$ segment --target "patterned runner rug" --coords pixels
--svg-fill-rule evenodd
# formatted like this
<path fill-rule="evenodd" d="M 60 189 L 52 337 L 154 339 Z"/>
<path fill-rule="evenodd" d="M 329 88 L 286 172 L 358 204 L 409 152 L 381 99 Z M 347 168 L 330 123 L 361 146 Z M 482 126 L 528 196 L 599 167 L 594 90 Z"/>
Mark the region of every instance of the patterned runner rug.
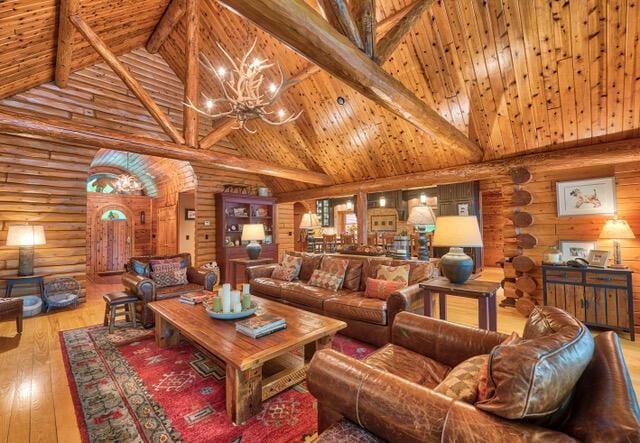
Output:
<path fill-rule="evenodd" d="M 106 327 L 95 326 L 60 333 L 67 375 L 70 384 L 81 434 L 84 442 L 173 442 L 180 441 L 203 442 L 301 442 L 312 441 L 316 438 L 317 420 L 315 399 L 308 392 L 304 383 L 295 386 L 266 401 L 261 412 L 241 426 L 234 425 L 227 416 L 225 406 L 224 365 L 206 356 L 185 340 L 175 347 L 161 349 L 156 346 L 152 331 L 137 329 L 120 329 L 110 336 Z M 374 347 L 339 335 L 333 341 L 333 349 L 360 359 L 371 353 Z"/>

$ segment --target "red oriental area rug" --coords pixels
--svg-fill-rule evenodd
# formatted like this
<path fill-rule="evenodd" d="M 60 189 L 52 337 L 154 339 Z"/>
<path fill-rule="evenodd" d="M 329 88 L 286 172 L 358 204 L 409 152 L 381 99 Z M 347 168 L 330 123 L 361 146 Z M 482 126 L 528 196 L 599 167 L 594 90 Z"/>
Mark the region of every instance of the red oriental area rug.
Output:
<path fill-rule="evenodd" d="M 81 434 L 85 442 L 103 441 L 200 442 L 302 442 L 315 440 L 317 427 L 316 401 L 308 392 L 304 383 L 295 386 L 266 401 L 261 413 L 240 426 L 234 425 L 226 415 L 224 369 L 223 364 L 207 356 L 185 341 L 174 347 L 161 349 L 156 346 L 152 331 L 122 329 L 109 336 L 107 328 L 96 326 L 60 333 L 67 375 L 70 384 Z M 333 342 L 334 349 L 359 359 L 368 355 L 375 349 L 369 345 L 338 335 Z"/>

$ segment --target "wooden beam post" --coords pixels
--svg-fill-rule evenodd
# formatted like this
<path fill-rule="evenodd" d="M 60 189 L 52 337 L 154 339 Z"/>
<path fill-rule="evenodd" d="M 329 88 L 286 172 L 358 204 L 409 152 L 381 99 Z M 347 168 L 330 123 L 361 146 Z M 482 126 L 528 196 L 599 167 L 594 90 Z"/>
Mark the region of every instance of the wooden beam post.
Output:
<path fill-rule="evenodd" d="M 198 143 L 198 131 L 199 115 L 191 106 L 187 106 L 186 103 L 191 103 L 197 106 L 198 98 L 199 64 L 198 60 L 199 46 L 199 0 L 187 0 L 186 11 L 186 26 L 187 30 L 186 41 L 186 74 L 184 92 L 184 109 L 183 113 L 184 127 L 184 138 L 188 146 L 197 147 Z"/>
<path fill-rule="evenodd" d="M 374 56 L 376 41 L 376 33 L 375 0 L 360 0 L 352 3 L 352 13 L 358 31 L 361 37 L 363 44 L 363 49 L 369 57 L 373 58 Z"/>
<path fill-rule="evenodd" d="M 89 146 L 96 148 L 103 148 L 192 162 L 199 162 L 218 167 L 222 169 L 253 174 L 264 175 L 319 185 L 326 185 L 332 183 L 331 178 L 325 174 L 307 170 L 286 167 L 249 158 L 236 156 L 222 152 L 192 148 L 172 142 L 127 134 L 120 132 L 87 125 L 81 125 L 58 119 L 43 117 L 33 117 L 0 109 L 0 131 L 18 134 L 31 138 L 35 136 L 56 139 Z"/>
<path fill-rule="evenodd" d="M 252 21 L 257 25 L 292 48 L 305 57 L 376 103 L 405 120 L 436 139 L 450 150 L 456 150 L 464 157 L 465 161 L 479 161 L 483 156 L 482 150 L 459 130 L 421 100 L 411 91 L 385 71 L 356 47 L 345 37 L 333 28 L 303 0 L 289 0 L 285 2 L 274 0 L 221 0 L 219 1 L 240 15 Z"/>
<path fill-rule="evenodd" d="M 55 82 L 61 89 L 67 86 L 71 71 L 73 47 L 74 27 L 70 20 L 70 16 L 77 14 L 79 7 L 79 0 L 61 0 L 59 14 L 58 42 L 55 75 Z"/>
<path fill-rule="evenodd" d="M 402 175 L 342 184 L 283 193 L 276 195 L 279 203 L 295 202 L 315 199 L 348 196 L 362 192 L 370 193 L 413 188 L 488 179 L 498 176 L 508 176 L 513 168 L 526 166 L 540 168 L 548 171 L 567 169 L 567 159 L 572 158 L 571 168 L 608 165 L 640 161 L 640 137 L 604 143 L 529 154 L 484 162 L 457 166 Z"/>
<path fill-rule="evenodd" d="M 128 68 L 121 63 L 117 58 L 109 49 L 105 43 L 80 16 L 76 15 L 71 17 L 71 21 L 89 43 L 111 68 L 116 73 L 143 105 L 168 135 L 177 143 L 184 144 L 184 139 L 173 125 L 168 117 L 160 108 L 146 91 L 142 85 L 134 78 Z"/>
<path fill-rule="evenodd" d="M 433 0 L 419 0 L 413 4 L 404 16 L 392 27 L 384 38 L 377 44 L 375 61 L 379 64 L 384 63 L 390 56 L 400 43 L 407 33 L 420 18 L 424 12 L 433 2 Z"/>
<path fill-rule="evenodd" d="M 171 0 L 164 13 L 146 44 L 146 50 L 150 53 L 154 54 L 158 52 L 160 48 L 171 32 L 181 19 L 186 12 L 185 0 Z"/>
<path fill-rule="evenodd" d="M 358 243 L 362 245 L 366 245 L 368 240 L 367 239 L 368 228 L 367 205 L 367 192 L 358 192 L 356 198 L 356 213 L 357 221 Z"/>
<path fill-rule="evenodd" d="M 364 49 L 364 45 L 360 34 L 351 14 L 350 10 L 345 0 L 318 0 L 318 2 L 325 15 L 325 19 L 339 32 L 346 36 L 360 49 Z"/>

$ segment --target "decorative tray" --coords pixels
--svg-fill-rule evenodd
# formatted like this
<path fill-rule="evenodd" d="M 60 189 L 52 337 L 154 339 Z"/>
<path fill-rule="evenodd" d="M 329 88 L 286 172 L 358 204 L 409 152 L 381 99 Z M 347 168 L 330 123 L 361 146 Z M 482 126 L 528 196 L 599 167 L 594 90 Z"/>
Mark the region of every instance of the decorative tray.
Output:
<path fill-rule="evenodd" d="M 209 310 L 205 305 L 205 310 L 210 317 L 215 319 L 226 320 L 231 320 L 245 318 L 255 314 L 257 307 L 256 303 L 252 302 L 251 308 L 242 311 L 238 313 L 236 312 L 223 313 L 221 312 L 216 312 Z"/>

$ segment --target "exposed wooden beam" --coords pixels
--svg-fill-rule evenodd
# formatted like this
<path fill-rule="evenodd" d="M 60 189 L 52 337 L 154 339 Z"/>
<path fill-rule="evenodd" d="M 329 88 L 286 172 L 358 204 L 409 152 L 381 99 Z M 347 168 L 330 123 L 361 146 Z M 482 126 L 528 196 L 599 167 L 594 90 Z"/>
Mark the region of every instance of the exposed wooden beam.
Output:
<path fill-rule="evenodd" d="M 356 197 L 356 215 L 357 221 L 358 243 L 362 245 L 367 245 L 368 241 L 367 235 L 368 231 L 368 224 L 367 209 L 368 205 L 366 192 L 359 192 Z"/>
<path fill-rule="evenodd" d="M 373 58 L 376 44 L 376 35 L 375 0 L 360 0 L 351 3 L 352 14 L 358 31 L 361 37 L 363 44 L 363 50 L 369 57 Z"/>
<path fill-rule="evenodd" d="M 510 170 L 516 167 L 527 166 L 544 169 L 545 171 L 562 170 L 569 167 L 567 159 L 571 159 L 570 167 L 575 168 L 616 164 L 640 161 L 640 137 L 624 140 L 530 154 L 478 163 L 389 177 L 315 188 L 278 194 L 276 196 L 281 203 L 351 195 L 361 192 L 379 192 L 487 179 L 509 174 Z"/>
<path fill-rule="evenodd" d="M 79 7 L 79 0 L 61 0 L 59 14 L 58 42 L 55 75 L 55 81 L 58 87 L 65 88 L 67 85 L 71 71 L 73 47 L 74 27 L 70 20 L 70 16 L 77 14 Z"/>
<path fill-rule="evenodd" d="M 114 53 L 113 54 L 105 43 L 80 16 L 76 15 L 71 17 L 72 22 L 88 42 L 127 86 L 143 105 L 168 135 L 177 143 L 184 144 L 184 138 L 173 125 L 169 118 L 160 108 L 146 91 L 142 85 L 134 78 L 128 68 L 119 61 Z"/>
<path fill-rule="evenodd" d="M 206 136 L 201 139 L 200 144 L 200 148 L 209 148 L 214 145 L 228 135 L 233 129 L 235 122 L 230 119 L 225 118 L 214 121 L 212 130 Z M 377 38 L 380 39 L 397 23 L 407 14 L 413 5 L 403 9 L 379 22 L 376 28 Z M 314 75 L 322 70 L 317 64 L 310 63 L 291 78 L 292 82 L 286 87 L 288 88 Z"/>
<path fill-rule="evenodd" d="M 120 132 L 91 126 L 72 123 L 68 121 L 45 117 L 33 117 L 0 109 L 0 131 L 19 134 L 28 137 L 43 137 L 77 143 L 98 148 L 103 148 L 205 164 L 223 169 L 247 173 L 271 176 L 320 185 L 326 185 L 333 182 L 326 174 L 301 169 L 285 167 L 257 160 L 209 150 L 191 148 L 186 146 L 171 142 L 127 134 Z"/>
<path fill-rule="evenodd" d="M 181 19 L 186 11 L 185 0 L 171 0 L 164 13 L 146 44 L 146 50 L 150 53 L 157 53 L 171 32 Z"/>
<path fill-rule="evenodd" d="M 331 25 L 334 28 L 350 39 L 359 49 L 364 49 L 364 45 L 357 27 L 349 8 L 345 0 L 318 0 L 318 3 L 324 13 L 326 19 Z"/>
<path fill-rule="evenodd" d="M 411 6 L 407 12 L 388 32 L 385 37 L 380 40 L 376 48 L 376 54 L 375 58 L 377 63 L 384 63 L 391 55 L 401 42 L 407 33 L 421 17 L 423 13 L 433 2 L 433 0 L 419 0 Z"/>
<path fill-rule="evenodd" d="M 466 137 L 463 133 L 432 109 L 399 81 L 391 76 L 350 42 L 346 37 L 331 27 L 327 21 L 302 0 L 289 0 L 285 2 L 274 0 L 219 0 L 222 4 L 251 21 L 305 57 L 376 103 L 400 117 L 436 139 L 451 151 L 458 151 L 467 161 L 479 161 L 483 154 L 481 148 Z"/>
<path fill-rule="evenodd" d="M 184 103 L 191 103 L 196 104 L 198 100 L 199 63 L 198 59 L 199 51 L 199 0 L 187 0 L 186 11 L 186 46 L 185 50 L 186 54 L 186 69 L 184 93 Z M 198 143 L 198 131 L 199 115 L 192 107 L 185 104 L 183 108 L 184 140 L 190 147 L 197 147 Z"/>

